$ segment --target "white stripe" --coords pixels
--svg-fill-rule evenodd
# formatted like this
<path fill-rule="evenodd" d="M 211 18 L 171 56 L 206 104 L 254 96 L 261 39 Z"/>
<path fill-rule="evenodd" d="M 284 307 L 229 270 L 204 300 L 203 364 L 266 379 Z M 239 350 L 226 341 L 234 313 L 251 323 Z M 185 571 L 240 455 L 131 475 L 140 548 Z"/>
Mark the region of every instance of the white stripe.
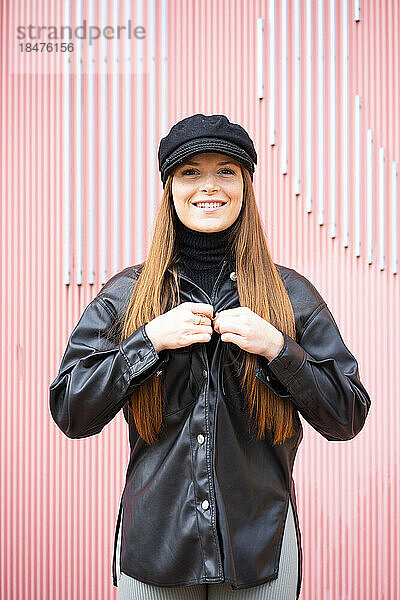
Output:
<path fill-rule="evenodd" d="M 156 35 L 155 31 L 156 13 L 155 0 L 150 0 L 147 5 L 149 12 L 149 37 L 149 53 L 150 57 L 149 72 L 149 119 L 147 133 L 149 142 L 148 149 L 149 154 L 148 159 L 148 167 L 149 210 L 150 213 L 149 218 L 150 222 L 153 223 L 155 214 L 156 202 L 156 179 L 157 175 L 156 170 L 156 134 L 155 130 L 156 114 L 156 45 L 155 39 Z"/>
<path fill-rule="evenodd" d="M 143 195 L 143 132 L 144 128 L 143 117 L 143 58 L 143 44 L 138 44 L 136 71 L 137 73 L 136 104 L 137 127 L 136 142 L 136 172 L 135 176 L 136 184 L 136 191 L 135 206 L 137 211 L 135 221 L 136 230 L 135 233 L 136 249 L 135 254 L 137 262 L 143 262 L 143 232 L 146 227 L 144 220 L 143 211 L 144 200 Z M 143 23 L 143 0 L 136 0 L 136 23 Z"/>
<path fill-rule="evenodd" d="M 96 217 L 94 168 L 95 160 L 94 128 L 95 118 L 94 81 L 94 44 L 88 45 L 88 123 L 88 153 L 87 157 L 88 165 L 88 280 L 89 284 L 94 284 L 95 280 L 95 227 Z M 89 23 L 94 23 L 94 0 L 90 0 L 89 5 Z"/>
<path fill-rule="evenodd" d="M 294 191 L 295 195 L 300 195 L 300 147 L 301 131 L 300 127 L 301 123 L 301 94 L 300 63 L 300 31 L 299 0 L 294 1 L 294 125 Z"/>
<path fill-rule="evenodd" d="M 118 271 L 119 267 L 119 224 L 120 220 L 119 215 L 119 208 L 120 204 L 119 199 L 119 81 L 118 56 L 119 41 L 116 37 L 113 41 L 112 72 L 112 121 L 113 125 L 112 142 L 113 187 L 112 208 L 112 268 L 114 273 Z M 119 20 L 119 0 L 114 0 L 114 13 L 113 17 L 114 23 L 118 24 Z"/>
<path fill-rule="evenodd" d="M 355 256 L 361 256 L 361 130 L 360 126 L 361 112 L 360 95 L 355 95 L 354 118 L 354 198 L 355 204 L 354 225 L 355 229 L 354 233 L 355 241 Z"/>
<path fill-rule="evenodd" d="M 75 206 L 75 220 L 76 230 L 75 234 L 76 248 L 76 280 L 78 285 L 82 285 L 83 273 L 83 206 L 82 189 L 83 183 L 82 160 L 82 62 L 82 42 L 75 43 L 76 61 L 76 76 L 75 99 L 75 153 L 75 197 L 76 201 Z M 76 2 L 76 23 L 82 23 L 82 0 Z"/>
<path fill-rule="evenodd" d="M 368 264 L 371 264 L 373 260 L 373 143 L 372 130 L 368 128 L 367 133 L 366 165 L 367 171 L 367 258 Z"/>
<path fill-rule="evenodd" d="M 71 120 L 71 107 L 70 62 L 70 53 L 65 51 L 64 56 L 63 82 L 64 86 L 63 118 L 64 166 L 63 172 L 64 192 L 63 230 L 64 262 L 64 283 L 69 286 L 71 279 L 71 183 L 70 179 L 71 175 L 71 144 L 70 140 Z M 71 25 L 71 9 L 70 0 L 66 0 L 64 18 L 66 25 Z"/>
<path fill-rule="evenodd" d="M 378 168 L 379 178 L 378 182 L 379 188 L 378 208 L 379 212 L 379 219 L 378 223 L 379 231 L 379 256 L 378 254 L 379 268 L 384 271 L 385 265 L 385 206 L 386 202 L 385 191 L 385 160 L 384 147 L 379 147 L 378 164 Z"/>
<path fill-rule="evenodd" d="M 322 0 L 318 0 L 318 5 L 318 135 L 319 139 L 318 150 L 319 176 L 318 174 L 319 192 L 319 206 L 318 223 L 323 226 L 324 222 L 324 185 L 325 179 L 324 152 L 324 9 L 323 11 L 324 5 Z"/>
<path fill-rule="evenodd" d="M 124 245 L 123 269 L 131 264 L 132 241 L 132 198 L 131 183 L 132 169 L 131 165 L 132 149 L 132 121 L 131 117 L 132 91 L 131 79 L 132 67 L 131 44 L 129 39 L 125 42 L 126 52 L 126 62 L 124 74 L 124 109 L 123 126 L 124 154 Z M 125 11 L 127 24 L 131 19 L 131 0 L 125 0 Z"/>
<path fill-rule="evenodd" d="M 307 172 L 306 179 L 306 194 L 305 196 L 307 213 L 312 211 L 312 178 L 313 174 L 312 163 L 312 149 L 313 104 L 312 81 L 312 9 L 311 0 L 307 0 L 306 7 L 306 81 L 305 85 L 306 89 L 306 97 L 305 101 L 307 106 L 306 115 L 305 137 L 306 141 L 306 168 Z"/>
<path fill-rule="evenodd" d="M 275 52 L 276 43 L 275 20 L 275 0 L 270 0 L 269 5 L 269 15 L 270 37 L 270 53 L 269 51 L 270 59 L 270 101 L 269 108 L 270 106 L 269 119 L 269 128 L 270 144 L 275 145 L 276 129 L 276 110 L 275 106 L 276 100 L 276 67 L 275 63 L 276 59 Z"/>
<path fill-rule="evenodd" d="M 264 96 L 264 20 L 261 16 L 257 20 L 257 97 L 261 100 Z"/>
<path fill-rule="evenodd" d="M 100 125 L 100 214 L 99 218 L 100 222 L 100 238 L 99 243 L 100 255 L 99 259 L 100 265 L 100 273 L 101 283 L 104 284 L 107 280 L 107 257 L 108 253 L 107 242 L 107 154 L 107 40 L 105 36 L 101 36 L 100 65 L 100 117 L 99 121 Z M 103 30 L 107 23 L 107 0 L 102 0 L 101 7 L 101 27 Z"/>
<path fill-rule="evenodd" d="M 395 274 L 398 272 L 398 176 L 397 163 L 392 161 L 391 180 L 392 211 L 391 219 L 392 223 L 392 273 Z"/>
<path fill-rule="evenodd" d="M 329 71 L 330 79 L 330 88 L 329 92 L 330 100 L 330 107 L 329 122 L 330 126 L 329 141 L 330 148 L 329 155 L 330 162 L 329 171 L 330 195 L 330 237 L 335 239 L 336 235 L 337 205 L 336 199 L 337 195 L 337 187 L 336 183 L 337 177 L 336 168 L 336 147 L 337 143 L 336 138 L 336 74 L 336 31 L 335 10 L 336 12 L 335 0 L 330 0 L 330 67 Z M 342 164 L 343 180 L 346 180 L 346 168 L 347 164 L 343 155 Z M 344 97 L 343 100 L 343 112 L 346 112 L 347 105 Z M 346 213 L 346 198 L 343 196 L 344 213 Z M 343 141 L 346 134 L 346 130 L 344 130 Z M 344 216 L 344 227 L 346 227 Z M 345 46 L 345 40 L 342 45 Z M 346 238 L 346 232 L 343 237 Z"/>
<path fill-rule="evenodd" d="M 342 5 L 343 24 L 342 33 L 343 45 L 342 58 L 343 56 L 342 67 L 343 76 L 342 83 L 342 112 L 343 116 L 342 141 L 343 152 L 342 150 L 341 168 L 343 175 L 342 199 L 343 203 L 343 244 L 346 248 L 349 244 L 349 188 L 349 171 L 348 167 L 349 161 L 349 88 L 348 64 L 349 60 L 348 37 L 348 23 L 347 19 L 348 9 L 348 4 L 347 0 L 343 0 Z M 334 178 L 336 181 L 336 172 Z"/>
<path fill-rule="evenodd" d="M 282 121 L 281 126 L 281 174 L 287 174 L 288 170 L 288 142 L 287 137 L 288 105 L 287 79 L 288 67 L 287 32 L 287 0 L 282 0 L 281 7 L 282 12 L 281 23 L 281 50 L 282 58 L 281 67 L 282 71 L 281 82 L 281 99 L 282 97 L 281 117 Z"/>
<path fill-rule="evenodd" d="M 162 138 L 168 133 L 167 127 L 168 129 L 168 26 L 167 28 L 168 20 L 168 0 L 162 0 L 161 7 L 161 56 L 162 60 L 161 71 L 161 126 Z"/>

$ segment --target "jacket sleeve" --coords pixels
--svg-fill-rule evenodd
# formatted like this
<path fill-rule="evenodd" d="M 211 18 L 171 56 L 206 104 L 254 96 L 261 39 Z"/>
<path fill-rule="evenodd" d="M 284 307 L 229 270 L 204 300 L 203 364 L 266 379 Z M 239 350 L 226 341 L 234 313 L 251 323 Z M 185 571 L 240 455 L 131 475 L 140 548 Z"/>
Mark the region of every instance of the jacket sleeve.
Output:
<path fill-rule="evenodd" d="M 169 358 L 169 350 L 163 350 L 158 354 L 146 333 L 144 324 L 119 344 L 111 341 L 106 334 L 114 324 L 116 316 L 102 298 L 96 297 L 87 306 L 69 338 L 57 376 L 50 386 L 50 411 L 54 420 L 68 438 L 82 438 L 97 434 L 109 423 L 124 405 L 135 388 L 139 386 L 156 372 Z"/>
<path fill-rule="evenodd" d="M 257 355 L 257 363 L 255 375 L 277 395 L 281 397 L 291 397 L 288 389 L 275 375 L 269 367 L 270 361 L 265 357 L 261 355 Z"/>
<path fill-rule="evenodd" d="M 336 323 L 326 303 L 322 301 L 309 317 L 298 343 L 283 331 L 284 343 L 279 354 L 272 360 L 259 361 L 259 366 L 255 374 L 281 396 L 289 396 L 298 410 L 313 428 L 330 441 L 350 440 L 358 434 L 364 425 L 371 403 L 370 397 L 360 380 L 357 361 L 344 343 Z"/>

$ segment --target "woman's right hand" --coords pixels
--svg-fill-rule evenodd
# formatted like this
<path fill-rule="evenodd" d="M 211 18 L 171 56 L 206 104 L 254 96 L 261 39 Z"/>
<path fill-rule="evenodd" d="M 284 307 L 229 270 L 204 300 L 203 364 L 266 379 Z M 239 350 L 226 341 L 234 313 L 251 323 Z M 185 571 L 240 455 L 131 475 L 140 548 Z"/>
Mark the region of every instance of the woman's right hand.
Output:
<path fill-rule="evenodd" d="M 158 316 L 145 324 L 145 330 L 157 353 L 164 349 L 174 349 L 187 346 L 196 343 L 206 342 L 210 341 L 213 330 L 211 325 L 214 310 L 212 305 L 204 303 L 184 302 L 163 314 Z M 197 314 L 207 315 L 202 317 L 204 324 L 198 325 L 194 323 Z"/>

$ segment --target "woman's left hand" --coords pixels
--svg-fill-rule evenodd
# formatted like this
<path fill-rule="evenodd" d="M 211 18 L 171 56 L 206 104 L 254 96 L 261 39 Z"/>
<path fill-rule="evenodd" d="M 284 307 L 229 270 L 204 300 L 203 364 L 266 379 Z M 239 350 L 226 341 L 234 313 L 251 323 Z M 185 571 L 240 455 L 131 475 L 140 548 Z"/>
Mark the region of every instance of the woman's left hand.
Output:
<path fill-rule="evenodd" d="M 270 323 L 264 319 L 247 307 L 236 307 L 238 308 L 229 309 L 216 313 L 216 316 L 212 322 L 214 330 L 221 334 L 221 340 L 224 342 L 232 342 L 236 344 L 245 351 L 264 356 L 270 361 L 278 355 L 283 346 L 284 340 L 283 334 Z"/>

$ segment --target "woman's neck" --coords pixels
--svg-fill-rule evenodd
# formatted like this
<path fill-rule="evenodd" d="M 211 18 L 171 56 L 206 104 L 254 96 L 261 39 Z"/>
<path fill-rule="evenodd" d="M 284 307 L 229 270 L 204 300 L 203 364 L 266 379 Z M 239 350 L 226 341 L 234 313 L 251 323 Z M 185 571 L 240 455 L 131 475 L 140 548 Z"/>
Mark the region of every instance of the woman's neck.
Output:
<path fill-rule="evenodd" d="M 229 253 L 229 237 L 234 226 L 234 223 L 224 230 L 215 232 L 204 232 L 191 229 L 178 220 L 176 227 L 176 240 L 179 254 L 186 265 L 191 270 L 214 270 L 218 268 L 222 261 Z"/>

